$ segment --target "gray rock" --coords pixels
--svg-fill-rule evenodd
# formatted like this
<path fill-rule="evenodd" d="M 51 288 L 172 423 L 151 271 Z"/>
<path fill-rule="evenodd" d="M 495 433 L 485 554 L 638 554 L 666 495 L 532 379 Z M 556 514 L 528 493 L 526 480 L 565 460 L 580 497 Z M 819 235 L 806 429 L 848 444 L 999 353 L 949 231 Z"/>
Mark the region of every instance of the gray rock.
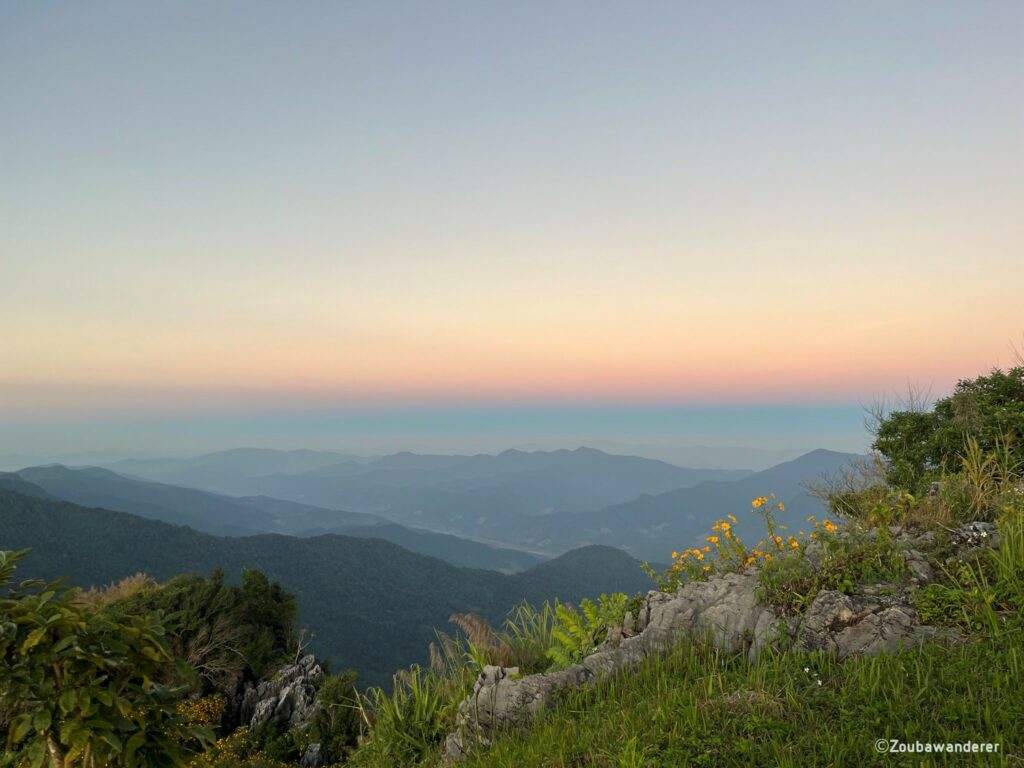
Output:
<path fill-rule="evenodd" d="M 325 674 L 311 654 L 278 670 L 273 679 L 264 681 L 255 686 L 249 685 L 242 695 L 239 710 L 241 723 L 251 728 L 255 728 L 269 721 L 282 728 L 300 728 L 308 724 L 316 708 L 316 691 Z"/>
<path fill-rule="evenodd" d="M 806 650 L 822 650 L 834 652 L 840 660 L 855 655 L 870 655 L 893 652 L 902 647 L 917 645 L 934 636 L 934 628 L 920 625 L 916 611 L 897 596 L 871 595 L 848 595 L 834 590 L 826 590 L 819 593 L 806 612 L 798 630 L 798 646 Z"/>
<path fill-rule="evenodd" d="M 916 536 L 908 536 L 901 539 L 900 543 L 903 548 L 917 550 L 921 552 L 934 550 L 937 544 L 937 540 L 934 531 L 928 531 Z"/>
<path fill-rule="evenodd" d="M 926 556 L 919 551 L 911 549 L 906 552 L 904 556 L 907 569 L 914 580 L 921 584 L 931 583 L 934 579 L 934 571 Z"/>
<path fill-rule="evenodd" d="M 999 542 L 998 529 L 993 523 L 981 521 L 963 524 L 952 531 L 951 538 L 954 546 L 963 550 L 981 547 L 999 548 Z"/>
<path fill-rule="evenodd" d="M 314 743 L 309 745 L 303 753 L 300 763 L 300 768 L 318 768 L 324 764 L 320 743 Z"/>

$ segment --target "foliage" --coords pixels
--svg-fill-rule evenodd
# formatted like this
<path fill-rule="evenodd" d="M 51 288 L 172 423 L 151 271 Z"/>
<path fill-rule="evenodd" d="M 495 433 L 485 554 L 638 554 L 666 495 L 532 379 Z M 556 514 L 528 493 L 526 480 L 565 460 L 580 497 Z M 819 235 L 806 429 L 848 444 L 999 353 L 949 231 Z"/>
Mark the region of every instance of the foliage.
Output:
<path fill-rule="evenodd" d="M 77 599 L 95 608 L 100 608 L 130 597 L 137 594 L 147 592 L 158 588 L 158 583 L 144 573 L 140 572 L 102 588 L 94 587 L 79 593 Z"/>
<path fill-rule="evenodd" d="M 931 645 L 897 654 L 852 658 L 841 663 L 827 653 L 767 653 L 755 660 L 695 643 L 679 643 L 664 657 L 651 657 L 638 668 L 621 672 L 590 688 L 572 691 L 560 706 L 547 712 L 528 732 L 499 737 L 494 746 L 467 759 L 465 768 L 560 768 L 564 766 L 671 768 L 678 766 L 707 766 L 717 768 L 801 768 L 805 766 L 895 766 L 897 757 L 875 752 L 878 739 L 999 742 L 1006 755 L 1020 757 L 1024 700 L 1019 694 L 1019 678 L 1024 666 L 1024 651 L 1019 638 L 1014 642 Z M 963 754 L 944 758 L 931 755 L 929 765 L 963 765 Z"/>
<path fill-rule="evenodd" d="M 998 522 L 999 548 L 984 548 L 960 557 L 945 570 L 945 580 L 919 589 L 911 596 L 923 622 L 953 625 L 969 631 L 986 631 L 994 635 L 1024 632 L 1024 617 L 1019 609 L 1024 605 L 1024 499 L 1016 503 L 1006 505 Z"/>
<path fill-rule="evenodd" d="M 505 624 L 505 638 L 512 650 L 512 663 L 508 666 L 517 666 L 523 675 L 545 671 L 550 663 L 547 653 L 554 643 L 553 634 L 556 619 L 554 607 L 548 600 L 537 610 L 524 600 L 513 609 Z"/>
<path fill-rule="evenodd" d="M 218 740 L 210 749 L 192 759 L 188 764 L 188 768 L 291 768 L 294 764 L 273 757 L 265 753 L 260 740 L 245 728 L 240 728 L 231 734 Z"/>
<path fill-rule="evenodd" d="M 617 593 L 610 595 L 602 594 L 597 603 L 587 599 L 580 600 L 580 613 L 569 604 L 555 603 L 555 623 L 551 632 L 552 645 L 546 653 L 556 667 L 564 668 L 580 661 L 595 650 L 596 646 L 602 641 L 610 628 L 621 624 L 625 613 L 628 599 L 625 594 Z"/>
<path fill-rule="evenodd" d="M 645 577 L 631 557 L 610 547 L 588 547 L 513 576 L 491 571 L 468 572 L 432 558 L 417 555 L 385 541 L 329 535 L 303 539 L 281 536 L 219 538 L 126 514 L 81 507 L 51 499 L 33 498 L 0 489 L 0 529 L 9 548 L 34 547 L 21 572 L 45 578 L 67 577 L 71 583 L 83 586 L 115 582 L 143 567 L 150 576 L 165 583 L 183 573 L 208 575 L 220 565 L 228 583 L 235 583 L 243 568 L 256 566 L 297 598 L 302 623 L 316 635 L 309 651 L 338 667 L 354 669 L 366 685 L 389 685 L 393 672 L 414 662 L 428 663 L 427 651 L 436 627 L 442 627 L 452 614 L 475 609 L 496 628 L 504 622 L 510 609 L 525 599 L 537 607 L 554 596 L 571 602 L 603 592 L 645 590 Z M 205 692 L 228 686 L 205 683 Z M 138 600 L 139 610 L 148 610 L 149 601 Z M 287 656 L 294 658 L 294 645 L 287 645 Z"/>
<path fill-rule="evenodd" d="M 822 534 L 832 534 L 840 527 L 827 518 L 817 522 L 814 516 L 808 516 L 808 523 L 814 522 L 814 529 L 808 533 L 801 529 L 797 534 L 786 534 L 787 526 L 777 523 L 776 512 L 785 512 L 785 505 L 772 494 L 755 498 L 751 503 L 752 509 L 763 521 L 765 533 L 756 546 L 747 546 L 737 531 L 738 521 L 734 515 L 727 515 L 727 519 L 716 519 L 704 546 L 672 552 L 673 565 L 667 571 L 659 572 L 646 563 L 642 566 L 662 591 L 672 592 L 687 582 L 705 580 L 713 576 L 737 571 L 757 563 L 766 563 L 786 553 L 801 551 L 806 544 Z"/>
<path fill-rule="evenodd" d="M 178 705 L 178 712 L 185 717 L 189 724 L 207 726 L 218 726 L 227 708 L 227 702 L 223 695 L 217 694 L 198 698 L 182 700 Z"/>
<path fill-rule="evenodd" d="M 341 761 L 356 747 L 360 730 L 359 707 L 358 693 L 355 687 L 356 675 L 350 671 L 325 678 L 317 692 L 318 707 L 303 736 L 303 741 L 307 743 L 320 743 L 323 757 L 329 762 Z"/>
<path fill-rule="evenodd" d="M 937 401 L 931 411 L 913 409 L 894 411 L 883 418 L 876 427 L 873 447 L 886 458 L 889 484 L 917 493 L 923 491 L 929 482 L 940 478 L 943 473 L 958 473 L 962 468 L 964 439 L 973 440 L 982 455 L 1003 454 L 1005 469 L 1020 468 L 1024 463 L 1024 365 L 1005 370 L 994 369 L 989 375 L 959 382 L 952 395 Z"/>
<path fill-rule="evenodd" d="M 839 532 L 838 528 L 818 527 L 815 532 L 816 539 L 807 549 L 786 553 L 763 563 L 759 572 L 760 598 L 771 604 L 799 613 L 807 607 L 821 590 L 836 590 L 849 593 L 858 585 L 897 581 L 905 574 L 906 566 L 902 551 L 884 527 L 869 530 L 849 528 Z M 815 560 L 813 566 L 810 560 L 811 546 Z"/>
<path fill-rule="evenodd" d="M 225 584 L 222 572 L 216 569 L 209 579 L 196 576 L 181 576 L 156 589 L 140 591 L 110 605 L 107 610 L 111 615 L 120 616 L 159 611 L 167 615 L 167 629 L 173 653 L 197 671 L 203 680 L 202 692 L 233 696 L 244 682 L 257 680 L 274 666 L 286 661 L 294 643 L 292 628 L 296 609 L 295 599 L 257 570 L 245 569 L 240 586 Z"/>
<path fill-rule="evenodd" d="M 11 585 L 16 564 L 23 552 L 0 552 L 0 644 L 0 712 L 8 713 L 6 744 L 7 754 L 0 763 L 33 766 L 158 766 L 179 764 L 194 747 L 213 740 L 207 728 L 190 725 L 175 707 L 187 671 L 175 662 L 166 644 L 160 614 L 150 613 L 118 619 L 93 610 L 77 599 L 78 591 L 38 580 Z M 158 679 L 173 679 L 178 686 L 158 683 Z"/>
<path fill-rule="evenodd" d="M 371 689 L 359 698 L 360 714 L 364 723 L 372 729 L 372 738 L 366 747 L 357 754 L 355 764 L 360 764 L 360 757 L 371 764 L 392 765 L 414 765 L 433 752 L 454 722 L 454 712 L 451 707 L 452 700 L 446 696 L 444 687 L 437 676 L 419 667 L 415 666 L 394 676 L 391 694 L 379 688 Z"/>

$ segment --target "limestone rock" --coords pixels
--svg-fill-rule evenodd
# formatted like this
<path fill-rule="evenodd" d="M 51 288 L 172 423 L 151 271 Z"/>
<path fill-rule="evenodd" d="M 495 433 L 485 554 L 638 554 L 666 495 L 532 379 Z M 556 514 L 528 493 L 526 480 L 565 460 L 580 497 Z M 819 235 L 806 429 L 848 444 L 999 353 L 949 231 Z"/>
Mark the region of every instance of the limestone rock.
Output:
<path fill-rule="evenodd" d="M 798 645 L 805 650 L 825 650 L 835 652 L 839 660 L 855 655 L 871 655 L 896 651 L 900 648 L 919 644 L 934 635 L 934 628 L 920 625 L 916 611 L 897 597 L 861 594 L 851 596 L 834 590 L 824 590 L 817 595 L 804 616 L 798 632 Z"/>
<path fill-rule="evenodd" d="M 300 728 L 308 723 L 316 708 L 316 691 L 325 674 L 313 655 L 307 655 L 294 664 L 290 664 L 278 670 L 273 679 L 264 681 L 255 686 L 249 685 L 242 695 L 239 710 L 241 723 L 252 729 L 267 722 L 272 722 L 283 729 Z"/>

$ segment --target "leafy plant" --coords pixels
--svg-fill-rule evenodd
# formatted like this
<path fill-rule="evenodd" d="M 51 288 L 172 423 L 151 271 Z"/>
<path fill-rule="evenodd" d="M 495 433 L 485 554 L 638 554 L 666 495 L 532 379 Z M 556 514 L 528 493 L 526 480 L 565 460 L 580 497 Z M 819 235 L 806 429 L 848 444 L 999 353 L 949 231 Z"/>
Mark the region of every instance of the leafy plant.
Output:
<path fill-rule="evenodd" d="M 414 765 L 431 752 L 441 741 L 452 718 L 446 716 L 449 701 L 439 680 L 435 674 L 416 666 L 394 676 L 393 691 L 389 694 L 380 688 L 374 688 L 359 697 L 358 704 L 363 723 L 370 729 L 371 739 L 363 758 L 392 765 Z"/>
<path fill-rule="evenodd" d="M 188 670 L 174 660 L 166 643 L 160 614 L 144 614 L 116 620 L 77 601 L 78 590 L 37 580 L 11 585 L 17 562 L 26 552 L 0 552 L 0 627 L 0 712 L 10 713 L 6 739 L 6 765 L 44 766 L 167 766 L 180 764 L 198 746 L 212 742 L 212 733 L 207 727 L 190 725 L 176 707 Z M 155 681 L 167 678 L 178 680 L 177 686 Z"/>
<path fill-rule="evenodd" d="M 305 742 L 320 743 L 323 757 L 330 762 L 343 760 L 356 746 L 360 729 L 358 699 L 358 693 L 355 687 L 356 675 L 350 671 L 336 675 L 330 676 L 323 681 L 317 691 L 317 708 L 303 735 Z"/>
<path fill-rule="evenodd" d="M 567 667 L 582 660 L 602 641 L 609 628 L 621 623 L 625 613 L 628 597 L 624 594 L 616 593 L 611 595 L 602 594 L 597 603 L 587 599 L 581 600 L 579 613 L 569 604 L 555 602 L 555 624 L 551 632 L 553 644 L 548 650 L 547 655 L 554 665 L 561 668 Z"/>
<path fill-rule="evenodd" d="M 953 394 L 936 402 L 932 410 L 912 409 L 895 411 L 880 418 L 875 428 L 874 448 L 886 458 L 889 484 L 917 494 L 925 490 L 928 483 L 946 473 L 961 472 L 962 449 L 966 438 L 973 440 L 982 455 L 999 455 L 1002 467 L 1019 469 L 1024 461 L 1024 366 L 1017 366 L 1005 371 L 995 369 L 988 375 L 958 382 Z"/>

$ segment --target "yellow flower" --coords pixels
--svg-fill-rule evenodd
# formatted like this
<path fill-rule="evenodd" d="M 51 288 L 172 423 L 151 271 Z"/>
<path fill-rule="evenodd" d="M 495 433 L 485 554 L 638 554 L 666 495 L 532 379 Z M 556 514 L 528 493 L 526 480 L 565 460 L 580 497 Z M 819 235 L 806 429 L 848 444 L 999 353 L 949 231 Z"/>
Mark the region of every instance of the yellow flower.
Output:
<path fill-rule="evenodd" d="M 731 533 L 727 531 L 724 533 L 724 537 L 727 539 L 731 538 Z"/>
<path fill-rule="evenodd" d="M 704 571 L 708 571 L 711 570 L 711 566 L 707 565 L 703 568 Z"/>
<path fill-rule="evenodd" d="M 712 530 L 716 531 L 720 530 L 720 525 L 716 524 L 717 525 L 712 526 Z"/>
<path fill-rule="evenodd" d="M 679 557 L 679 553 L 677 551 L 673 551 L 671 556 L 673 559 L 677 559 Z"/>
<path fill-rule="evenodd" d="M 795 540 L 791 542 L 791 547 L 794 548 L 798 548 L 799 546 L 799 542 Z"/>
<path fill-rule="evenodd" d="M 676 563 L 673 567 L 677 571 L 681 569 L 681 565 L 680 563 Z"/>
<path fill-rule="evenodd" d="M 779 510 L 781 511 L 785 511 L 785 507 L 784 503 L 780 502 L 778 505 Z"/>
<path fill-rule="evenodd" d="M 764 557 L 766 560 L 770 560 L 771 559 L 771 555 L 770 553 L 766 553 L 765 552 Z"/>
<path fill-rule="evenodd" d="M 696 556 L 698 560 L 702 560 L 704 559 L 704 555 L 702 552 L 698 552 L 697 551 Z"/>
<path fill-rule="evenodd" d="M 711 548 L 710 546 L 704 546 L 703 549 L 704 552 L 710 552 Z"/>
<path fill-rule="evenodd" d="M 777 535 L 776 534 L 775 539 L 776 544 L 780 544 L 783 540 L 781 536 Z"/>
<path fill-rule="evenodd" d="M 808 523 L 809 522 L 813 522 L 815 519 L 816 518 L 812 515 L 809 515 L 807 518 Z"/>
<path fill-rule="evenodd" d="M 746 564 L 749 565 L 755 562 L 755 558 L 751 556 L 746 559 Z"/>
<path fill-rule="evenodd" d="M 711 543 L 718 543 L 719 539 L 717 536 L 711 536 L 706 539 L 706 540 Z"/>
<path fill-rule="evenodd" d="M 802 530 L 800 530 L 799 533 L 800 536 L 804 536 L 805 534 L 806 533 Z"/>
<path fill-rule="evenodd" d="M 738 522 L 736 517 L 730 514 L 728 516 L 732 523 L 735 524 Z"/>
<path fill-rule="evenodd" d="M 725 522 L 721 522 L 721 530 L 726 532 L 730 530 L 731 527 L 729 523 Z"/>

